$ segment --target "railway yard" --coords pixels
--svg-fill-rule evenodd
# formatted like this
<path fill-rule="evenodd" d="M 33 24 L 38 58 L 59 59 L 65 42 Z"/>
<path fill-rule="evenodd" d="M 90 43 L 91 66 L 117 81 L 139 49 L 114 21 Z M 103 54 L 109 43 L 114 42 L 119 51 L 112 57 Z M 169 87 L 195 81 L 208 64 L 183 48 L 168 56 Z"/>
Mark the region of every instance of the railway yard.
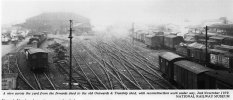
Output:
<path fill-rule="evenodd" d="M 176 27 L 179 31 L 172 28 L 171 24 L 161 25 L 138 26 L 132 23 L 132 26 L 107 26 L 103 29 L 100 27 L 93 28 L 88 18 L 82 17 L 72 13 L 44 13 L 31 18 L 24 23 L 6 28 L 2 33 L 2 90 L 65 90 L 69 89 L 80 90 L 145 90 L 168 89 L 233 89 L 233 58 L 233 38 L 232 34 L 233 24 L 225 17 L 214 20 L 219 23 L 213 24 L 204 27 L 202 24 L 195 26 L 189 26 L 181 28 Z M 67 23 L 69 18 L 69 30 Z"/>
<path fill-rule="evenodd" d="M 83 90 L 122 90 L 175 89 L 233 89 L 233 84 L 232 80 L 233 76 L 232 70 L 233 66 L 232 43 L 233 38 L 231 36 L 221 35 L 209 35 L 203 36 L 203 33 L 193 33 L 191 32 L 183 37 L 173 34 L 168 34 L 163 32 L 143 33 L 137 31 L 132 34 L 120 37 L 116 35 L 103 33 L 102 34 L 76 35 L 73 36 L 72 45 L 72 49 L 70 46 L 70 41 L 68 36 L 64 34 L 53 34 L 45 31 L 43 32 L 32 32 L 22 40 L 13 41 L 14 45 L 11 50 L 8 50 L 2 57 L 2 65 L 3 89 L 32 90 L 64 90 L 68 89 Z M 195 39 L 193 42 L 189 41 L 185 39 L 191 37 Z M 203 40 L 209 38 L 204 46 Z"/>
<path fill-rule="evenodd" d="M 115 89 L 119 90 L 138 89 L 136 90 L 145 89 L 176 89 L 176 87 L 162 77 L 162 75 L 159 69 L 158 58 L 158 53 L 163 52 L 163 50 L 152 50 L 145 47 L 147 46 L 139 42 L 135 42 L 133 46 L 131 38 L 118 38 L 110 36 L 101 37 L 95 36 L 75 36 L 73 40 L 72 71 L 72 89 L 83 90 L 110 90 Z M 62 36 L 48 35 L 47 40 L 43 42 L 40 47 L 44 49 L 48 52 L 48 65 L 46 70 L 41 72 L 35 72 L 31 71 L 27 64 L 24 48 L 28 45 L 22 45 L 12 52 L 2 57 L 2 74 L 11 73 L 18 73 L 17 86 L 15 89 L 24 90 L 60 90 L 69 89 L 69 41 L 67 36 Z M 63 59 L 58 59 L 54 48 L 50 46 L 54 44 L 60 44 L 65 50 L 65 55 Z"/>

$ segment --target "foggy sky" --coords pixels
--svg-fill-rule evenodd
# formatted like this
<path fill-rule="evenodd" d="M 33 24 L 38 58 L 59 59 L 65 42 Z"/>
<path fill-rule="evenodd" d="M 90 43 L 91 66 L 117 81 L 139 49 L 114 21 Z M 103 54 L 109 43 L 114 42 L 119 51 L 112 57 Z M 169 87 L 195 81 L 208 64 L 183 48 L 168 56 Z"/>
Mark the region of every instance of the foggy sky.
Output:
<path fill-rule="evenodd" d="M 202 20 L 209 19 L 216 19 L 224 16 L 230 18 L 228 19 L 233 19 L 233 0 L 2 0 L 1 5 L 1 12 L 2 10 L 1 16 L 2 24 L 21 22 L 30 17 L 35 16 L 41 13 L 46 12 L 73 12 L 89 18 L 92 24 L 96 26 L 104 26 L 116 23 L 129 23 L 133 22 L 138 23 L 150 23 L 150 24 L 154 23 L 158 24 L 163 23 L 173 23 L 180 24 L 184 23 L 184 20 L 188 20 L 193 23 L 197 23 Z"/>

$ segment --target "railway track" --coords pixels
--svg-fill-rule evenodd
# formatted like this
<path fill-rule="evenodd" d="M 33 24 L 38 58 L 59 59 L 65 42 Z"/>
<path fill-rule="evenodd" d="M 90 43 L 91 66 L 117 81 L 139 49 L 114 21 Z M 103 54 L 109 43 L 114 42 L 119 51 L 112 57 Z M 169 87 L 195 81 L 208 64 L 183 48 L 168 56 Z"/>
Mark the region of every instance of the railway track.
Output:
<path fill-rule="evenodd" d="M 148 58 L 137 50 L 131 45 L 127 43 L 118 42 L 114 41 L 110 42 L 106 42 L 99 40 L 95 42 L 92 41 L 84 45 L 82 42 L 77 43 L 78 48 L 73 48 L 73 60 L 72 64 L 77 65 L 72 68 L 73 74 L 72 81 L 78 83 L 82 89 L 94 89 L 99 90 L 105 89 L 103 90 L 110 89 L 171 89 L 175 88 L 160 75 L 158 64 L 154 63 Z M 68 63 L 59 64 L 59 69 L 60 67 L 67 76 L 69 73 L 68 68 Z"/>
<path fill-rule="evenodd" d="M 116 64 L 112 64 L 112 66 L 110 64 L 107 64 L 112 68 L 114 68 L 117 72 L 115 73 L 119 73 L 119 74 L 124 76 L 127 80 L 128 81 L 134 86 L 138 88 L 136 89 L 142 89 L 142 88 L 139 84 L 135 77 L 132 73 L 132 69 L 131 71 L 123 62 L 122 59 L 117 59 L 118 58 L 111 56 L 113 55 L 107 55 L 112 57 L 116 59 L 113 60 L 110 60 L 111 63 L 114 63 L 112 62 L 117 61 L 120 65 L 121 66 L 124 66 L 121 68 L 120 69 L 126 70 L 122 72 L 118 69 L 116 68 L 119 67 L 119 66 L 115 67 L 113 65 L 117 65 Z M 103 58 L 101 57 L 96 57 L 98 56 L 92 53 L 92 55 L 99 59 Z M 108 63 L 107 59 L 106 61 L 105 59 L 104 61 Z M 91 53 L 91 51 L 88 52 Z"/>
<path fill-rule="evenodd" d="M 88 73 L 85 72 L 83 68 L 84 67 L 77 62 L 79 62 L 75 56 L 73 56 L 74 61 L 75 59 L 76 66 L 77 66 L 79 67 L 75 69 L 75 67 L 74 70 L 75 73 L 79 73 L 76 69 L 80 69 L 81 72 L 80 73 L 82 73 L 84 77 L 84 78 L 87 82 L 91 88 L 92 89 L 100 89 L 98 87 L 91 82 L 91 78 L 88 77 Z"/>
<path fill-rule="evenodd" d="M 128 77 L 129 73 L 127 76 L 126 73 L 124 73 L 120 71 L 115 67 L 111 66 L 115 64 L 108 64 L 110 63 L 103 59 L 102 60 L 102 61 L 106 63 L 108 65 L 109 69 L 112 69 L 110 70 L 116 74 L 113 76 L 119 76 L 115 79 L 120 80 L 121 80 L 120 82 L 123 87 L 124 85 L 124 89 L 142 89 L 138 84 L 138 83 L 134 81 L 136 80 L 131 80 L 132 76 L 133 77 L 131 73 L 131 78 Z M 88 53 L 90 57 L 91 57 L 97 61 L 100 65 L 102 65 L 100 61 L 97 60 L 102 58 L 96 57 L 98 55 L 92 55 L 94 54 L 89 51 Z M 125 79 L 123 83 L 122 80 L 122 79 Z M 126 72 L 130 72 L 129 70 Z M 87 48 L 86 49 L 87 51 Z"/>
<path fill-rule="evenodd" d="M 83 56 L 89 56 L 87 55 L 81 55 L 78 53 L 77 52 L 78 57 L 74 57 L 77 64 L 77 62 L 83 62 L 83 66 L 79 65 L 78 66 L 82 71 L 82 72 L 87 78 L 90 77 L 88 80 L 89 80 L 89 84 L 95 84 L 97 85 L 94 87 L 99 87 L 99 89 L 113 89 L 113 85 L 111 84 L 114 82 L 109 82 L 110 81 L 111 81 L 110 75 L 107 70 L 103 68 L 103 65 L 98 65 L 95 63 L 99 63 L 93 60 L 94 59 L 89 59 L 89 61 L 86 60 L 88 59 L 84 59 L 85 57 Z M 93 68 L 92 62 L 94 65 L 95 66 L 101 68 L 97 70 L 95 69 L 97 68 Z M 107 82 L 108 80 L 108 85 L 106 84 L 105 86 L 104 82 Z M 77 61 L 77 58 L 81 60 L 79 61 Z M 77 51 L 79 50 L 74 50 Z M 90 63 L 91 61 L 91 65 Z M 90 79 L 91 77 L 91 81 Z M 95 83 L 99 83 L 97 84 Z M 90 72 L 92 73 L 89 73 Z M 93 81 L 95 82 L 92 82 Z"/>
<path fill-rule="evenodd" d="M 116 50 L 118 51 L 114 50 L 113 49 L 111 45 L 110 48 L 106 48 L 106 46 L 102 46 L 102 48 L 101 46 L 97 47 L 98 46 L 97 44 L 91 46 L 94 46 L 99 49 L 101 48 L 101 50 L 98 51 L 100 51 L 102 50 L 102 52 L 107 52 L 108 56 L 112 57 L 114 59 L 123 65 L 125 62 L 127 66 L 127 67 L 132 70 L 133 70 L 135 74 L 133 75 L 138 74 L 140 76 L 141 76 L 142 79 L 140 79 L 141 81 L 144 80 L 150 87 L 150 89 L 155 89 L 155 88 L 152 84 L 152 83 L 156 83 L 158 85 L 162 88 L 166 89 L 167 87 L 170 88 L 174 88 L 173 86 L 168 83 L 162 78 L 161 78 L 160 74 L 146 64 L 144 63 L 146 62 L 142 62 L 140 60 L 136 59 L 134 59 L 135 61 L 130 60 L 129 55 L 130 57 L 129 53 L 125 53 L 128 51 Z M 143 63 L 143 65 L 147 65 L 147 69 L 150 69 L 152 72 L 149 71 L 144 68 L 143 68 L 139 66 L 141 62 L 142 65 Z M 156 78 L 155 77 L 159 79 L 157 80 L 152 80 L 152 78 Z M 140 63 L 135 64 L 134 62 L 136 61 L 140 62 Z M 134 81 L 136 85 L 137 83 L 138 85 L 137 81 Z M 115 46 L 114 49 L 118 49 L 116 47 L 118 46 Z M 126 67 L 124 68 L 128 70 Z M 155 74 L 153 73 L 157 73 L 157 75 Z M 163 85 L 166 84 L 166 86 Z M 103 44 L 102 42 L 101 44 Z M 106 44 L 105 42 L 104 44 Z M 129 70 L 128 72 L 130 72 Z M 132 60 L 132 57 L 131 58 Z"/>
<path fill-rule="evenodd" d="M 96 84 L 97 81 L 99 83 L 98 87 L 106 89 L 122 89 L 123 86 L 123 89 L 127 89 L 127 88 L 122 81 L 120 81 L 116 75 L 115 76 L 114 72 L 110 71 L 112 69 L 108 69 L 104 66 L 106 66 L 106 64 L 103 64 L 98 60 L 92 58 L 92 62 L 97 62 L 97 64 L 95 64 L 97 68 L 94 69 L 100 69 L 97 71 L 92 68 L 91 67 L 87 62 L 89 62 L 84 59 L 81 58 L 86 58 L 82 56 L 78 54 L 77 54 L 82 61 L 83 61 L 85 66 L 89 68 L 85 68 L 90 70 L 83 70 L 83 73 L 92 72 L 92 74 L 96 72 L 95 71 L 97 72 L 101 72 L 102 73 L 101 77 L 99 76 L 101 74 L 99 73 L 99 75 L 96 74 L 98 73 L 94 74 L 94 76 L 90 74 L 86 75 L 87 77 L 95 77 L 95 78 L 98 77 L 97 79 L 100 79 L 91 83 L 94 84 Z M 85 55 L 90 57 L 90 56 L 86 51 Z M 105 81 L 106 83 L 106 85 L 102 82 Z M 83 69 L 84 69 L 84 67 L 80 67 Z M 119 85 L 117 87 L 117 84 L 121 84 Z M 92 79 L 92 80 L 89 81 L 93 81 L 93 79 L 93 78 Z M 77 59 L 76 57 L 73 58 Z M 77 51 L 79 50 L 74 50 Z M 92 70 L 93 70 L 93 71 L 89 71 Z"/>
<path fill-rule="evenodd" d="M 8 56 L 7 73 L 18 73 L 19 77 L 18 83 L 23 83 L 19 86 L 24 88 L 22 89 L 35 90 L 39 89 L 42 90 L 48 89 L 52 90 L 56 90 L 56 89 L 48 75 L 46 73 L 42 73 L 43 77 L 40 75 L 33 73 L 29 70 L 26 70 L 31 72 L 26 74 L 25 75 L 25 71 L 22 71 L 26 68 L 20 68 L 18 59 L 20 59 L 21 53 L 22 52 L 18 52 L 14 53 Z M 48 86 L 48 82 L 51 86 L 50 88 L 45 88 L 42 86 Z M 33 79 L 34 78 L 37 84 L 38 86 L 39 84 L 38 88 L 37 88 Z M 39 76 L 40 78 L 37 77 Z M 41 79 L 41 83 L 40 81 Z M 34 77 L 31 77 L 32 76 Z"/>
<path fill-rule="evenodd" d="M 96 79 L 97 82 L 98 80 L 99 86 L 100 84 L 102 88 L 103 86 L 103 89 L 109 89 L 107 87 L 103 82 L 100 77 L 100 75 L 97 75 L 96 71 L 94 71 L 94 70 L 89 63 L 89 62 L 93 62 L 91 61 L 87 61 L 83 58 L 85 57 L 83 56 L 78 53 L 77 54 L 82 61 L 86 67 L 88 70 L 89 68 L 89 72 L 91 72 L 94 76 L 95 77 L 92 79 Z M 103 71 L 98 71 L 101 72 Z M 103 77 L 102 76 L 102 78 L 103 78 Z"/>
<path fill-rule="evenodd" d="M 38 89 L 43 90 L 56 90 L 56 88 L 54 84 L 45 72 L 41 72 L 43 73 L 33 73 L 33 75 L 38 86 Z"/>
<path fill-rule="evenodd" d="M 159 72 L 159 69 L 158 64 L 152 64 L 150 60 L 136 51 L 134 50 L 136 49 L 132 49 L 134 48 L 129 46 L 128 48 L 124 46 L 126 45 L 122 44 L 119 44 L 122 45 L 123 45 L 123 47 L 121 46 L 118 48 L 125 48 L 130 50 L 130 52 L 128 52 L 132 55 L 131 59 L 133 59 L 138 62 L 144 65 L 149 69 L 155 73 L 160 77 L 162 78 L 158 72 Z M 124 52 L 119 52 L 122 54 L 128 57 L 131 57 L 129 56 L 128 55 L 123 53 Z M 131 47 L 131 51 L 130 49 Z M 158 61 L 157 59 L 156 61 Z"/>
<path fill-rule="evenodd" d="M 140 59 L 142 61 L 147 62 L 147 65 L 148 63 L 151 67 L 152 66 L 156 67 L 155 70 L 159 70 L 158 64 L 152 63 L 154 61 L 149 60 L 148 58 L 141 54 L 142 52 L 136 50 L 138 49 L 136 45 L 136 47 L 131 44 L 130 44 L 126 41 L 124 40 L 120 40 L 124 42 L 125 43 L 122 43 L 118 41 L 116 41 L 112 42 L 113 45 L 118 47 L 119 48 L 117 49 L 122 48 L 126 50 L 120 50 L 125 52 L 129 51 L 131 52 L 127 52 L 132 55 L 138 59 Z"/>
<path fill-rule="evenodd" d="M 148 81 L 143 74 L 139 71 L 138 70 L 135 66 L 136 65 L 134 65 L 130 62 L 127 61 L 127 59 L 125 59 L 119 56 L 120 55 L 112 54 L 107 54 L 123 65 L 127 71 L 128 70 L 131 69 L 134 74 L 135 76 L 135 74 L 139 74 L 138 78 L 139 77 L 141 77 L 143 78 L 138 81 L 143 81 L 141 80 L 147 81 L 145 82 L 149 84 L 150 88 L 155 89 L 151 84 L 150 82 L 148 82 Z M 137 84 L 139 83 L 135 80 L 137 79 L 134 79 Z M 130 72 L 129 70 L 128 72 Z"/>
<path fill-rule="evenodd" d="M 159 76 L 159 78 L 163 80 L 166 84 L 172 88 L 177 88 L 175 87 L 170 84 L 169 83 L 167 80 L 163 79 L 161 75 L 155 71 L 159 70 L 157 69 L 153 69 L 156 68 L 154 67 L 159 68 L 158 65 L 159 67 L 158 63 L 154 64 L 153 64 L 149 62 L 150 65 L 148 66 L 149 65 L 145 66 L 150 69 Z M 141 56 L 143 61 L 143 58 L 146 63 L 147 61 L 148 63 L 149 59 L 137 52 L 136 49 L 133 49 L 134 47 L 130 44 L 125 41 L 124 40 L 124 44 L 122 43 L 120 44 L 126 46 L 126 43 L 129 47 L 130 48 L 133 50 L 131 50 L 132 52 L 130 53 L 136 53 L 140 58 Z M 154 59 L 154 60 L 158 62 L 158 58 Z M 116 43 L 115 41 L 114 43 Z M 152 67 L 149 67 L 150 66 Z"/>
<path fill-rule="evenodd" d="M 154 69 L 155 67 L 158 68 L 158 64 L 156 64 L 148 63 L 151 64 L 151 67 L 147 66 L 149 65 L 145 66 L 152 71 L 154 73 L 155 73 L 157 74 L 153 76 L 157 76 L 161 81 L 165 81 L 162 83 L 166 83 L 166 85 L 171 87 L 172 88 L 176 88 L 170 84 L 169 83 L 167 80 L 163 79 L 161 75 L 157 72 L 157 68 L 155 71 Z M 148 61 L 149 61 L 147 58 L 135 51 L 136 50 L 134 49 L 133 49 L 134 51 L 131 53 L 136 52 L 139 56 L 140 57 L 141 55 L 142 59 L 144 59 Z M 132 49 L 134 47 L 130 48 Z M 157 61 L 158 61 L 158 60 L 157 59 Z"/>
<path fill-rule="evenodd" d="M 16 53 L 15 56 L 11 56 L 14 57 L 15 61 L 15 66 L 17 69 L 17 73 L 19 74 L 19 78 L 31 89 L 33 90 L 37 90 L 36 89 L 29 81 L 26 77 L 21 70 L 19 66 L 18 57 L 21 56 Z"/>
<path fill-rule="evenodd" d="M 77 90 L 78 89 L 89 90 L 88 86 L 89 88 L 89 86 L 85 84 L 81 84 L 79 79 L 81 79 L 79 78 L 83 76 L 78 76 L 80 75 L 76 76 L 72 75 L 71 80 L 72 78 L 72 83 L 78 83 L 76 85 L 78 86 L 75 86 Z M 67 62 L 58 62 L 57 64 L 59 68 L 60 70 L 61 68 L 61 70 L 66 77 L 69 77 L 69 73 L 68 64 L 65 63 Z M 68 84 L 68 81 L 67 82 Z"/>

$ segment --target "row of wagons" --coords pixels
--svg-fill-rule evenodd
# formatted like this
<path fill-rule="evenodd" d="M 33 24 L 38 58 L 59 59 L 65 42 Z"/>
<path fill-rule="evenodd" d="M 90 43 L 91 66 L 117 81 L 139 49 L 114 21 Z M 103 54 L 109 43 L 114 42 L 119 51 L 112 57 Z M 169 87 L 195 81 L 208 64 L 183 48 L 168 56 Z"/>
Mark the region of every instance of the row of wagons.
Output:
<path fill-rule="evenodd" d="M 160 35 L 146 35 L 145 39 L 145 43 L 147 46 L 147 47 L 155 49 L 159 49 L 164 48 L 174 50 L 176 45 L 177 45 L 182 42 L 183 42 L 183 38 L 181 36 L 171 35 L 162 35 L 158 34 Z"/>
<path fill-rule="evenodd" d="M 207 37 L 207 41 L 208 39 L 210 43 L 215 43 L 221 45 L 221 44 L 226 45 L 228 45 L 233 46 L 233 38 L 232 36 L 220 35 L 217 34 L 213 35 L 208 34 Z M 205 34 L 187 33 L 189 34 L 185 34 L 184 37 L 184 38 L 193 37 L 194 41 L 197 42 L 205 42 L 206 36 Z"/>
<path fill-rule="evenodd" d="M 190 60 L 195 61 L 202 64 L 206 64 L 206 62 L 208 66 L 212 68 L 219 69 L 233 69 L 233 54 L 232 56 L 233 47 L 231 47 L 224 45 L 218 45 L 216 46 L 212 49 L 208 49 L 207 53 L 206 55 L 206 50 L 205 45 L 197 43 L 191 43 L 193 44 L 184 45 L 180 45 L 176 47 L 176 53 L 189 59 Z M 207 55 L 207 60 L 206 58 Z"/>
<path fill-rule="evenodd" d="M 171 83 L 175 84 L 178 88 L 183 89 L 233 89 L 233 80 L 231 80 L 233 77 L 233 73 L 231 72 L 220 70 L 215 70 L 190 61 L 187 59 L 181 56 L 171 52 L 166 52 L 159 55 L 159 64 L 160 70 L 163 74 L 162 76 L 166 79 L 170 81 Z"/>
<path fill-rule="evenodd" d="M 35 44 L 36 44 L 36 47 L 40 47 L 40 46 L 47 38 L 47 33 L 37 33 L 33 35 L 32 36 L 29 40 L 28 43 L 28 45 Z"/>

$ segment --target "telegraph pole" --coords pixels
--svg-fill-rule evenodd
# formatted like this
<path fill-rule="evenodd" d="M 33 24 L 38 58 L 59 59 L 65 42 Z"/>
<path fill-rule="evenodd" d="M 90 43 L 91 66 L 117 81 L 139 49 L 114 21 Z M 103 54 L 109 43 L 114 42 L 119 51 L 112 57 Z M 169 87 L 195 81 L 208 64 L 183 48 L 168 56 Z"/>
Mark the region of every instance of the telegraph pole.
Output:
<path fill-rule="evenodd" d="M 70 33 L 70 34 L 68 38 L 70 38 L 70 66 L 69 75 L 70 73 L 69 78 L 69 89 L 72 89 L 72 37 L 73 39 L 72 34 L 72 30 L 73 32 L 72 28 L 72 24 L 73 24 L 72 20 L 68 20 L 70 21 L 70 31 L 69 29 Z"/>
<path fill-rule="evenodd" d="M 134 44 L 134 23 L 132 23 L 132 34 L 133 46 Z"/>
<path fill-rule="evenodd" d="M 206 37 L 205 35 L 206 39 L 205 40 L 206 44 L 205 42 L 206 47 L 205 52 L 206 52 L 205 55 L 206 59 L 205 63 L 206 61 L 206 67 L 208 62 L 208 60 L 207 62 L 208 56 L 208 51 L 207 50 L 208 46 L 207 48 L 208 43 L 207 39 L 208 41 L 207 37 L 208 38 L 207 34 L 208 28 L 207 26 L 205 27 L 206 33 Z"/>

